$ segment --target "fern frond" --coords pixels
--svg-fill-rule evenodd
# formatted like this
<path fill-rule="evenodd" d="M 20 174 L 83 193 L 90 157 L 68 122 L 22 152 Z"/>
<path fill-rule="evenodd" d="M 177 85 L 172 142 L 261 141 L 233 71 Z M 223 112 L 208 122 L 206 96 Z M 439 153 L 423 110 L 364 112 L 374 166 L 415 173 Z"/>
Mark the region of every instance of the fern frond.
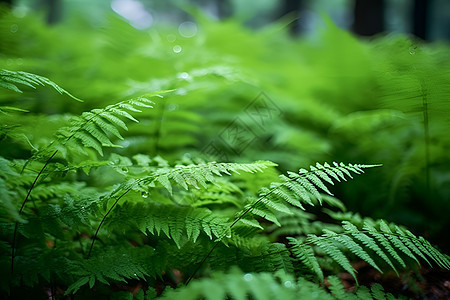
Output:
<path fill-rule="evenodd" d="M 175 290 L 169 290 L 163 294 L 162 299 L 202 299 L 215 300 L 234 299 L 238 300 L 253 299 L 257 300 L 276 299 L 284 299 L 288 300 L 301 299 L 319 299 L 330 300 L 334 298 L 322 288 L 317 285 L 302 278 L 295 280 L 292 276 L 288 275 L 283 272 L 269 273 L 243 273 L 236 269 L 229 273 L 215 273 L 212 278 L 206 278 L 198 280 L 187 286 L 180 287 Z"/>
<path fill-rule="evenodd" d="M 378 300 L 385 299 L 391 300 L 396 299 L 407 299 L 404 297 L 395 298 L 391 293 L 385 293 L 382 286 L 377 283 L 373 285 L 370 289 L 364 286 L 359 286 L 356 292 L 352 293 L 350 292 L 346 292 L 342 283 L 337 276 L 328 276 L 327 280 L 329 284 L 329 288 L 332 294 L 336 299 L 340 300 L 355 299 L 355 300 L 360 299 L 374 299 Z"/>
<path fill-rule="evenodd" d="M 324 282 L 324 276 L 319 264 L 317 260 L 314 255 L 314 252 L 311 246 L 291 237 L 288 237 L 289 244 L 292 246 L 290 249 L 294 256 L 298 259 L 307 267 L 316 274 L 320 281 Z"/>
<path fill-rule="evenodd" d="M 261 172 L 265 169 L 272 166 L 276 166 L 275 163 L 267 161 L 258 161 L 253 163 L 221 163 L 213 162 L 185 165 L 178 165 L 174 167 L 161 168 L 149 176 L 139 179 L 139 184 L 143 186 L 148 186 L 152 187 L 159 183 L 172 194 L 172 187 L 171 182 L 174 182 L 187 190 L 189 185 L 199 190 L 200 187 L 207 188 L 207 182 L 216 182 L 215 177 L 223 175 L 221 174 L 231 175 L 231 173 L 241 174 L 239 172 L 246 172 L 250 173 Z"/>
<path fill-rule="evenodd" d="M 305 243 L 291 238 L 289 243 L 293 246 L 292 250 L 293 254 L 307 266 L 316 272 L 321 279 L 321 276 L 314 267 L 318 264 L 317 260 L 311 253 L 311 245 L 319 248 L 357 280 L 355 271 L 346 255 L 343 254 L 343 250 L 351 252 L 362 260 L 366 262 L 382 273 L 375 260 L 382 260 L 396 272 L 395 262 L 405 268 L 406 264 L 402 256 L 405 256 L 419 263 L 420 257 L 429 263 L 432 261 L 443 269 L 450 269 L 450 261 L 448 257 L 435 248 L 427 241 L 421 237 L 417 237 L 410 232 L 395 225 L 391 225 L 396 231 L 392 231 L 390 226 L 382 220 L 378 222 L 378 228 L 373 224 L 366 220 L 362 229 L 347 221 L 343 221 L 342 227 L 345 231 L 337 233 L 329 230 L 324 230 L 324 234 L 320 236 L 314 235 L 309 235 Z"/>
<path fill-rule="evenodd" d="M 310 166 L 310 170 L 300 169 L 298 173 L 288 172 L 287 175 L 280 175 L 281 182 L 272 183 L 270 188 L 264 188 L 260 191 L 259 198 L 246 206 L 240 217 L 250 212 L 254 215 L 264 218 L 279 225 L 276 217 L 273 212 L 277 211 L 286 213 L 290 213 L 290 208 L 284 204 L 286 203 L 304 210 L 303 204 L 315 205 L 316 199 L 321 205 L 323 200 L 320 191 L 332 195 L 324 183 L 334 184 L 335 181 L 346 180 L 349 178 L 353 178 L 351 173 L 361 174 L 365 168 L 375 167 L 380 165 L 346 164 L 333 162 L 332 165 L 325 163 L 323 165 L 318 163 L 314 166 Z M 331 205 L 336 205 L 336 201 L 333 201 L 326 197 L 325 201 L 330 200 Z"/>
<path fill-rule="evenodd" d="M 100 255 L 92 257 L 86 260 L 79 260 L 72 267 L 71 273 L 79 279 L 72 283 L 65 292 L 66 295 L 75 293 L 83 286 L 88 284 L 91 289 L 98 282 L 109 285 L 111 281 L 119 281 L 126 282 L 127 279 L 145 279 L 146 275 L 156 277 L 162 270 L 157 269 L 157 264 L 151 262 L 155 260 L 155 252 L 153 248 L 146 246 L 136 248 L 122 248 L 114 247 L 105 249 Z"/>
<path fill-rule="evenodd" d="M 0 87 L 1 87 L 17 92 L 22 93 L 22 91 L 18 88 L 16 84 L 21 84 L 29 87 L 34 88 L 39 85 L 43 86 L 47 85 L 53 88 L 61 94 L 65 94 L 69 96 L 76 101 L 83 102 L 83 100 L 79 99 L 68 92 L 62 88 L 52 81 L 45 77 L 30 73 L 21 71 L 11 71 L 3 69 L 0 69 Z"/>
<path fill-rule="evenodd" d="M 172 194 L 172 188 L 171 181 L 176 183 L 187 190 L 189 185 L 199 189 L 199 185 L 206 188 L 206 182 L 215 182 L 215 176 L 222 176 L 222 174 L 231 175 L 231 172 L 238 173 L 241 171 L 253 173 L 256 172 L 261 172 L 265 169 L 276 164 L 266 161 L 259 161 L 257 162 L 248 164 L 234 163 L 218 163 L 214 162 L 188 165 L 189 166 L 179 165 L 172 168 L 168 167 L 161 168 L 149 175 L 138 179 L 132 179 L 114 189 L 107 198 L 116 200 L 115 201 L 104 216 L 97 229 L 92 242 L 89 252 L 90 256 L 97 235 L 103 223 L 122 197 L 132 190 L 143 191 L 147 193 L 148 188 L 156 186 L 159 183 Z M 168 233 L 173 239 L 173 234 L 179 237 L 179 228 L 176 232 Z M 219 239 L 229 234 L 225 230 Z M 212 238 L 213 226 L 208 235 Z M 202 228 L 207 231 L 207 227 Z"/>
<path fill-rule="evenodd" d="M 55 147 L 57 150 L 61 150 L 63 154 L 67 152 L 67 148 L 71 147 L 83 153 L 85 152 L 84 147 L 92 148 L 97 151 L 100 155 L 103 155 L 102 147 L 119 147 L 113 144 L 109 136 L 114 136 L 123 140 L 118 128 L 126 130 L 128 129 L 123 119 L 126 119 L 138 122 L 127 110 L 131 112 L 142 112 L 137 108 L 152 108 L 155 103 L 148 98 L 155 96 L 159 96 L 166 91 L 162 91 L 157 93 L 149 94 L 145 96 L 123 101 L 106 107 L 102 109 L 94 109 L 89 112 L 84 112 L 81 116 L 73 117 L 70 122 L 70 126 L 62 128 L 57 132 L 57 139 Z"/>
<path fill-rule="evenodd" d="M 325 253 L 334 261 L 355 278 L 356 282 L 358 283 L 356 276 L 356 271 L 345 254 L 341 251 L 342 246 L 331 238 L 329 238 L 334 236 L 330 234 L 326 234 L 323 236 L 309 235 L 307 240 L 310 243 L 318 247 Z"/>
<path fill-rule="evenodd" d="M 127 229 L 137 229 L 146 234 L 159 235 L 163 234 L 168 238 L 173 240 L 179 249 L 181 244 L 190 241 L 196 242 L 201 233 L 205 234 L 209 239 L 218 238 L 224 234 L 230 237 L 231 233 L 227 218 L 215 216 L 210 210 L 202 208 L 196 208 L 168 205 L 161 205 L 157 203 L 149 202 L 141 202 L 137 203 L 125 203 L 121 206 L 117 206 L 114 212 L 105 224 L 109 231 L 114 230 L 126 232 Z"/>

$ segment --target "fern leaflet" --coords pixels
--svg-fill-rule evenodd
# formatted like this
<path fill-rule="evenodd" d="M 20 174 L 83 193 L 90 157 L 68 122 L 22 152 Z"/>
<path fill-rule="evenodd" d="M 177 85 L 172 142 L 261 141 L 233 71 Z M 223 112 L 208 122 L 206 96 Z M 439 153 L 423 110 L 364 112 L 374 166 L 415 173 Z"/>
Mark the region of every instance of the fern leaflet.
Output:
<path fill-rule="evenodd" d="M 2 87 L 19 93 L 23 92 L 18 88 L 16 84 L 21 84 L 29 87 L 34 88 L 39 85 L 43 86 L 47 85 L 53 88 L 61 94 L 65 94 L 69 96 L 75 100 L 80 102 L 84 102 L 62 88 L 52 81 L 45 77 L 30 73 L 21 71 L 11 71 L 4 69 L 0 69 L 0 87 Z"/>
<path fill-rule="evenodd" d="M 317 269 L 318 261 L 311 253 L 311 245 L 319 248 L 357 280 L 356 276 L 356 272 L 350 263 L 349 259 L 343 254 L 343 250 L 350 251 L 361 259 L 369 264 L 379 271 L 382 272 L 375 261 L 381 259 L 396 272 L 395 262 L 406 268 L 406 264 L 398 251 L 401 251 L 402 255 L 414 260 L 418 263 L 420 257 L 429 263 L 432 261 L 439 266 L 445 269 L 450 269 L 450 261 L 448 257 L 436 249 L 427 241 L 421 237 L 417 237 L 410 232 L 396 225 L 388 225 L 381 219 L 378 228 L 366 220 L 362 230 L 353 224 L 347 221 L 343 221 L 342 227 L 345 231 L 338 233 L 328 230 L 324 230 L 324 234 L 320 236 L 310 234 L 305 242 L 290 238 L 289 241 L 292 246 L 292 253 L 322 279 L 322 275 Z M 391 230 L 391 226 L 395 228 L 395 232 Z"/>
<path fill-rule="evenodd" d="M 272 183 L 270 188 L 264 188 L 260 191 L 259 198 L 253 202 L 248 204 L 238 218 L 239 222 L 249 212 L 253 214 L 266 219 L 278 225 L 280 225 L 276 217 L 273 212 L 276 211 L 290 213 L 290 209 L 285 203 L 298 207 L 304 210 L 303 203 L 311 205 L 315 205 L 316 199 L 320 204 L 331 199 L 322 197 L 320 191 L 332 195 L 326 186 L 325 182 L 332 184 L 336 181 L 347 180 L 347 178 L 353 178 L 351 172 L 358 174 L 364 173 L 363 169 L 379 166 L 379 165 L 346 164 L 333 162 L 333 166 L 327 163 L 321 164 L 317 163 L 316 166 L 311 166 L 310 170 L 300 169 L 298 173 L 288 172 L 288 176 L 280 175 L 281 182 Z M 336 205 L 333 201 L 332 205 Z"/>
<path fill-rule="evenodd" d="M 181 248 L 181 244 L 189 240 L 196 242 L 202 232 L 211 239 L 217 238 L 223 235 L 231 235 L 229 225 L 226 218 L 216 216 L 212 214 L 210 210 L 202 208 L 197 208 L 169 205 L 161 205 L 157 203 L 147 202 L 140 202 L 134 204 L 126 203 L 120 207 L 118 206 L 114 212 L 105 224 L 108 230 L 117 230 L 124 231 L 131 227 L 131 229 L 138 229 L 145 234 L 149 232 L 153 235 L 158 235 L 163 234 L 174 241 L 178 248 Z"/>
<path fill-rule="evenodd" d="M 118 187 L 110 193 L 109 199 L 114 199 L 114 202 L 104 216 L 97 229 L 92 241 L 88 256 L 91 252 L 100 228 L 108 216 L 120 200 L 123 197 L 132 190 L 145 191 L 159 183 L 171 193 L 172 187 L 170 179 L 186 189 L 190 186 L 197 188 L 200 186 L 205 187 L 207 182 L 215 182 L 215 176 L 222 176 L 222 174 L 231 175 L 231 172 L 239 173 L 241 171 L 253 173 L 256 172 L 262 172 L 264 169 L 275 165 L 274 163 L 265 161 L 261 161 L 249 164 L 233 163 L 218 163 L 214 162 L 188 165 L 189 166 L 179 165 L 172 168 L 166 167 L 160 169 L 147 176 L 137 179 L 132 179 Z M 221 237 L 226 236 L 228 231 L 224 231 Z"/>

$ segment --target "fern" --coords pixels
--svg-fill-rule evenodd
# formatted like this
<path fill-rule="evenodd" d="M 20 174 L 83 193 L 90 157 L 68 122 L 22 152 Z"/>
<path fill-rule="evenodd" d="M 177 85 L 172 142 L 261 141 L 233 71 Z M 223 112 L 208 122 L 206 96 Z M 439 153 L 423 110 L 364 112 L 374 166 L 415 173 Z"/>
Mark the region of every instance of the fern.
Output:
<path fill-rule="evenodd" d="M 334 184 L 335 181 L 347 180 L 347 178 L 353 178 L 351 172 L 358 174 L 364 173 L 363 169 L 379 166 L 379 165 L 346 164 L 333 162 L 333 166 L 327 163 L 323 164 L 317 163 L 315 167 L 311 166 L 310 170 L 300 169 L 298 173 L 288 172 L 288 176 L 280 175 L 281 182 L 271 184 L 270 188 L 264 188 L 260 191 L 259 198 L 246 206 L 243 212 L 239 215 L 237 220 L 240 221 L 249 213 L 266 219 L 278 225 L 280 225 L 274 213 L 276 211 L 290 213 L 290 209 L 284 204 L 287 203 L 304 210 L 304 203 L 314 206 L 317 199 L 321 205 L 323 199 L 319 191 L 320 190 L 330 195 L 332 195 L 324 183 Z M 336 205 L 336 202 L 329 198 L 324 198 L 325 201 L 330 200 L 332 205 Z"/>
<path fill-rule="evenodd" d="M 109 136 L 113 136 L 119 139 L 123 139 L 118 129 L 128 130 L 128 129 L 123 119 L 127 119 L 135 122 L 139 122 L 129 113 L 141 112 L 140 108 L 152 108 L 155 103 L 148 98 L 156 96 L 162 97 L 159 95 L 165 92 L 159 92 L 120 102 L 106 107 L 102 109 L 94 109 L 89 112 L 85 112 L 81 116 L 72 118 L 70 126 L 62 128 L 57 132 L 57 139 L 52 148 L 61 151 L 65 156 L 67 149 L 71 148 L 82 153 L 86 153 L 84 147 L 92 148 L 103 156 L 103 147 L 119 147 L 112 143 Z"/>
<path fill-rule="evenodd" d="M 370 290 L 362 285 L 355 293 L 345 291 L 343 285 L 337 277 L 331 276 L 327 278 L 330 285 L 331 294 L 321 287 L 301 277 L 296 279 L 290 275 L 282 271 L 275 272 L 275 274 L 265 273 L 243 273 L 235 269 L 228 273 L 217 273 L 211 278 L 205 278 L 197 281 L 188 286 L 179 287 L 175 290 L 168 290 L 163 294 L 162 299 L 199 299 L 218 300 L 231 299 L 242 300 L 251 298 L 256 300 L 269 299 L 367 299 L 397 299 L 392 294 L 384 292 L 382 287 L 378 284 L 373 285 Z"/>
<path fill-rule="evenodd" d="M 288 239 L 293 248 L 293 254 L 318 275 L 319 279 L 323 279 L 323 275 L 318 267 L 318 261 L 312 254 L 312 246 L 316 247 L 325 253 L 334 261 L 349 273 L 357 280 L 356 273 L 348 258 L 342 251 L 349 251 L 382 273 L 376 261 L 383 261 L 392 269 L 397 272 L 394 262 L 406 268 L 406 264 L 402 256 L 408 257 L 419 263 L 419 259 L 423 259 L 428 262 L 431 261 L 445 269 L 450 269 L 450 261 L 448 257 L 440 252 L 429 243 L 421 237 L 417 237 L 410 232 L 396 225 L 389 226 L 382 219 L 377 227 L 365 220 L 362 230 L 357 227 L 348 221 L 344 221 L 342 227 L 345 231 L 337 233 L 329 230 L 324 230 L 324 234 L 320 236 L 312 234 L 303 242 L 292 238 Z M 389 228 L 394 227 L 395 233 Z"/>
<path fill-rule="evenodd" d="M 374 299 L 378 300 L 385 299 L 391 300 L 392 299 L 407 299 L 403 297 L 396 298 L 390 293 L 385 293 L 382 286 L 377 283 L 373 285 L 370 289 L 365 286 L 359 286 L 355 293 L 350 293 L 345 291 L 344 287 L 341 282 L 337 276 L 328 276 L 327 280 L 330 286 L 329 287 L 330 290 L 335 299 L 341 300 L 354 299 Z"/>
<path fill-rule="evenodd" d="M 39 85 L 43 86 L 47 85 L 53 88 L 61 94 L 65 94 L 69 96 L 76 101 L 83 102 L 82 100 L 74 96 L 62 88 L 52 81 L 45 77 L 30 73 L 21 71 L 11 71 L 3 69 L 0 69 L 0 87 L 2 87 L 19 93 L 23 93 L 17 86 L 17 84 L 21 84 L 29 87 L 34 88 Z"/>
<path fill-rule="evenodd" d="M 222 176 L 222 174 L 231 175 L 231 172 L 239 173 L 239 171 L 250 172 L 260 172 L 264 169 L 275 164 L 271 162 L 260 161 L 250 164 L 228 163 L 217 163 L 215 162 L 184 166 L 184 165 L 175 166 L 174 168 L 162 168 L 147 176 L 137 179 L 132 179 L 113 190 L 108 198 L 115 200 L 100 222 L 92 241 L 88 256 L 90 255 L 98 233 L 102 225 L 120 200 L 132 190 L 144 191 L 146 194 L 149 187 L 154 187 L 158 182 L 170 193 L 172 193 L 172 187 L 171 180 L 186 189 L 190 186 L 200 189 L 199 185 L 206 188 L 206 182 L 215 182 L 215 176 Z"/>
<path fill-rule="evenodd" d="M 80 277 L 77 281 L 71 284 L 66 291 L 66 295 L 77 291 L 87 283 L 91 289 L 98 282 L 105 284 L 109 284 L 110 280 L 126 282 L 126 279 L 145 279 L 147 275 L 155 277 L 163 270 L 155 269 L 156 264 L 149 263 L 157 258 L 154 251 L 150 247 L 130 248 L 125 248 L 119 249 L 115 247 L 105 249 L 100 255 L 92 257 L 86 260 L 79 261 L 72 266 L 71 272 Z"/>
<path fill-rule="evenodd" d="M 182 243 L 189 241 L 196 242 L 201 233 L 205 234 L 209 239 L 218 238 L 224 235 L 230 236 L 231 234 L 227 218 L 215 216 L 211 211 L 207 209 L 175 206 L 173 205 L 160 205 L 156 203 L 148 202 L 134 203 L 136 204 L 128 203 L 117 207 L 105 224 L 105 227 L 110 231 L 117 230 L 115 231 L 139 230 L 145 234 L 159 235 L 163 234 L 168 238 L 173 240 L 179 249 Z"/>
<path fill-rule="evenodd" d="M 323 289 L 316 285 L 301 278 L 297 281 L 293 277 L 282 272 L 277 272 L 275 276 L 270 273 L 245 273 L 235 270 L 228 274 L 220 273 L 216 273 L 213 278 L 207 278 L 199 280 L 186 287 L 181 287 L 173 291 L 168 291 L 164 293 L 162 299 L 198 299 L 202 298 L 210 300 L 214 300 L 233 299 L 242 300 L 251 298 L 256 300 L 265 299 L 332 299 L 334 298 Z"/>
<path fill-rule="evenodd" d="M 47 72 L 94 101 L 79 106 L 80 116 L 67 115 L 63 102 L 46 100 L 27 106 L 32 94 L 20 92 L 46 85 L 65 95 L 71 95 L 47 78 L 24 72 L 0 70 L 0 88 L 5 91 L 0 108 L 0 237 L 1 298 L 56 298 L 63 292 L 75 298 L 106 298 L 111 297 L 213 299 L 377 299 L 394 298 L 379 285 L 355 287 L 357 291 L 350 294 L 335 275 L 340 268 L 357 277 L 355 261 L 364 262 L 379 272 L 407 268 L 423 262 L 449 270 L 449 257 L 420 237 L 402 227 L 383 221 L 372 221 L 357 214 L 331 211 L 331 208 L 345 211 L 344 203 L 380 216 L 380 206 L 391 189 L 389 206 L 398 205 L 397 188 L 427 172 L 431 190 L 446 200 L 447 184 L 448 139 L 444 120 L 448 114 L 448 70 L 447 47 L 436 57 L 432 44 L 414 55 L 403 48 L 409 41 L 389 46 L 386 40 L 361 43 L 332 25 L 313 47 L 286 37 L 277 26 L 250 34 L 233 21 L 221 24 L 196 15 L 201 28 L 195 38 L 171 38 L 173 29 L 136 30 L 120 18 L 109 18 L 101 30 L 77 31 L 90 22 L 77 22 L 77 30 L 71 30 L 64 24 L 49 29 L 28 14 L 20 17 L 20 9 L 4 14 L 0 7 L 0 39 L 6 36 L 2 60 L 13 69 L 36 69 L 36 63 L 45 65 Z M 345 183 L 337 193 L 344 201 L 333 198 L 330 185 L 344 181 L 374 165 L 319 164 L 279 176 L 279 171 L 323 160 L 331 154 L 341 161 L 380 161 L 387 166 L 383 180 L 376 172 L 354 186 Z M 113 104 L 110 99 L 126 99 L 154 90 L 176 90 L 163 101 L 154 101 L 153 94 Z M 423 113 L 426 147 L 410 141 L 423 138 L 421 116 L 414 111 Z M 433 201 L 445 223 L 445 204 Z M 389 220 L 401 217 L 394 208 L 385 217 Z M 421 186 L 413 184 L 415 200 L 421 197 Z M 11 96 L 24 104 L 14 108 Z M 218 65 L 216 57 L 225 57 L 226 64 Z M 243 46 L 238 52 L 233 45 L 226 38 Z M 366 186 L 381 185 L 368 194 Z M 69 58 L 72 63 L 69 68 L 60 68 Z M 305 79 L 301 89 L 294 78 Z M 299 60 L 298 50 L 309 60 Z M 392 110 L 379 109 L 387 102 Z M 435 223 L 430 228 L 449 228 Z M 284 55 L 273 56 L 269 48 Z M 197 159 L 212 154 L 215 159 Z M 169 50 L 181 47 L 180 54 Z"/>

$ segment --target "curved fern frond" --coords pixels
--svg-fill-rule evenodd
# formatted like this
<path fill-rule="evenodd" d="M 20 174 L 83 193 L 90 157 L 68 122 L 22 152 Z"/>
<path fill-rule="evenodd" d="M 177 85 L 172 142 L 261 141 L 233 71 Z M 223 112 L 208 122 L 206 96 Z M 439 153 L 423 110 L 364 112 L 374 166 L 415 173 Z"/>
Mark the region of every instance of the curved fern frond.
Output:
<path fill-rule="evenodd" d="M 343 221 L 342 227 L 345 231 L 338 233 L 328 230 L 324 230 L 324 234 L 320 236 L 310 234 L 305 242 L 289 238 L 290 243 L 293 247 L 291 252 L 322 279 L 321 273 L 317 269 L 318 261 L 311 253 L 312 246 L 320 248 L 325 253 L 334 261 L 349 273 L 357 280 L 355 271 L 346 255 L 342 251 L 349 251 L 382 273 L 382 271 L 378 266 L 376 261 L 383 261 L 396 272 L 395 262 L 405 268 L 406 264 L 404 260 L 405 256 L 419 263 L 420 258 L 428 262 L 431 266 L 430 261 L 445 269 L 450 269 L 450 259 L 435 248 L 427 241 L 421 237 L 417 237 L 409 231 L 402 228 L 396 225 L 389 225 L 380 219 L 377 226 L 366 220 L 362 229 L 347 221 Z M 390 230 L 394 227 L 394 231 Z"/>
<path fill-rule="evenodd" d="M 19 93 L 23 92 L 18 88 L 16 84 L 21 84 L 29 87 L 34 88 L 39 85 L 43 86 L 47 85 L 53 88 L 61 94 L 65 94 L 77 101 L 82 102 L 84 101 L 74 96 L 67 91 L 62 88 L 52 81 L 45 77 L 38 75 L 26 72 L 20 71 L 11 71 L 4 69 L 0 69 L 0 87 L 2 87 Z"/>
<path fill-rule="evenodd" d="M 84 147 L 92 148 L 97 151 L 100 155 L 103 155 L 102 147 L 119 147 L 111 142 L 110 136 L 114 136 L 119 139 L 123 139 L 118 129 L 128 130 L 124 119 L 139 122 L 128 112 L 142 112 L 137 108 L 152 108 L 155 103 L 148 98 L 161 95 L 164 91 L 120 102 L 106 107 L 102 109 L 94 109 L 89 112 L 84 112 L 81 116 L 73 117 L 70 121 L 70 126 L 62 128 L 57 132 L 57 139 L 55 148 L 64 154 L 67 152 L 67 148 L 72 147 L 82 153 L 85 153 Z"/>
<path fill-rule="evenodd" d="M 206 187 L 206 182 L 215 182 L 215 176 L 222 176 L 222 174 L 231 175 L 231 172 L 238 173 L 241 171 L 253 173 L 260 172 L 269 167 L 276 164 L 266 161 L 259 161 L 257 162 L 248 164 L 234 163 L 218 163 L 214 162 L 188 165 L 180 165 L 173 167 L 163 167 L 154 172 L 150 175 L 137 179 L 132 179 L 113 190 L 107 198 L 115 200 L 104 216 L 97 229 L 92 241 L 88 256 L 90 255 L 98 233 L 105 220 L 117 204 L 126 194 L 132 190 L 142 191 L 146 193 L 149 187 L 155 187 L 158 182 L 160 184 L 172 194 L 172 186 L 171 181 L 176 183 L 186 189 L 190 186 L 194 186 L 195 188 Z M 221 238 L 228 234 L 225 230 Z"/>
<path fill-rule="evenodd" d="M 316 200 L 322 205 L 322 201 L 331 201 L 330 205 L 336 205 L 335 201 L 331 198 L 325 198 L 321 196 L 320 192 L 324 192 L 330 195 L 332 195 L 324 183 L 334 184 L 335 181 L 347 180 L 347 178 L 353 178 L 351 173 L 359 174 L 364 173 L 363 169 L 380 166 L 380 165 L 346 164 L 333 162 L 332 165 L 325 163 L 323 165 L 318 163 L 314 166 L 310 166 L 310 170 L 300 169 L 298 173 L 288 172 L 287 175 L 280 175 L 281 182 L 272 183 L 270 188 L 264 188 L 260 191 L 259 198 L 246 206 L 238 218 L 240 220 L 248 213 L 264 218 L 278 225 L 280 225 L 274 213 L 276 211 L 290 213 L 290 209 L 285 203 L 298 207 L 304 210 L 303 204 L 315 205 Z"/>

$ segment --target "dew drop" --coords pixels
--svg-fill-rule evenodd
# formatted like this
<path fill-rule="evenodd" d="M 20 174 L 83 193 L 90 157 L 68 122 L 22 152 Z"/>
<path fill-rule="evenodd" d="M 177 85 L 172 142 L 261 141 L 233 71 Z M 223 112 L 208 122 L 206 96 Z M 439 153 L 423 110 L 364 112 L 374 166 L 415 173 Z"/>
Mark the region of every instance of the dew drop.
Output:
<path fill-rule="evenodd" d="M 123 173 L 128 173 L 128 168 L 126 167 L 122 167 L 122 169 L 121 169 Z"/>
<path fill-rule="evenodd" d="M 415 53 L 415 51 L 410 51 L 409 53 L 412 55 L 416 54 Z"/>
<path fill-rule="evenodd" d="M 244 280 L 248 282 L 252 280 L 253 280 L 253 275 L 249 273 L 246 273 L 244 276 Z"/>
<path fill-rule="evenodd" d="M 190 76 L 189 73 L 185 72 L 181 72 L 183 73 L 179 73 L 177 77 L 181 79 L 185 79 L 185 80 L 189 79 Z"/>
<path fill-rule="evenodd" d="M 146 191 L 142 192 L 142 194 L 141 194 L 143 198 L 148 198 L 148 192 L 144 192 Z"/>
<path fill-rule="evenodd" d="M 291 281 L 285 281 L 284 284 L 285 287 L 291 288 L 293 286 Z"/>
<path fill-rule="evenodd" d="M 179 45 L 175 45 L 173 48 L 173 52 L 176 53 L 180 53 L 182 51 L 182 47 Z"/>

